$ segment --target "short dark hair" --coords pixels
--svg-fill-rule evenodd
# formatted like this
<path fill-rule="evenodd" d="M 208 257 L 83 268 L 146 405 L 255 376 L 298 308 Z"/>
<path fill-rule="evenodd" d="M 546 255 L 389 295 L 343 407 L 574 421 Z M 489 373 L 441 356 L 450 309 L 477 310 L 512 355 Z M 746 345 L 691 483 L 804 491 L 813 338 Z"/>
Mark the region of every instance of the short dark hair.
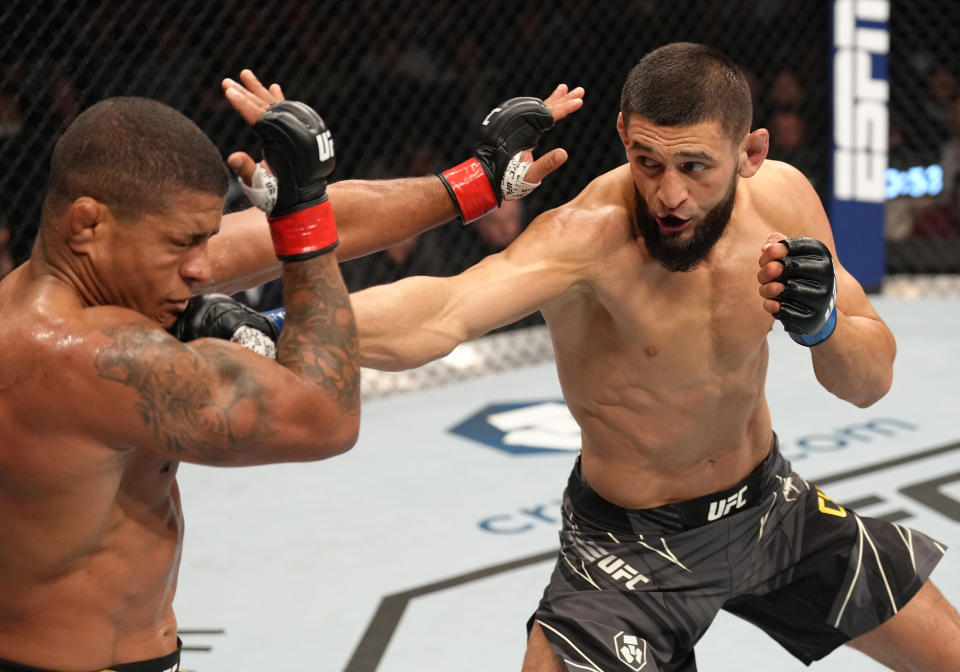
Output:
<path fill-rule="evenodd" d="M 77 198 L 88 196 L 103 202 L 122 220 L 164 211 L 170 197 L 185 191 L 197 191 L 225 196 L 229 185 L 229 173 L 218 149 L 199 127 L 178 111 L 155 100 L 133 97 L 117 97 L 104 100 L 88 108 L 73 121 L 56 143 L 51 160 L 50 177 L 43 208 L 43 221 L 60 212 Z"/>
<path fill-rule="evenodd" d="M 621 111 L 625 124 L 631 115 L 639 115 L 661 126 L 689 125 L 711 121 L 719 122 L 724 132 L 735 141 L 739 141 L 750 129 L 752 121 L 752 103 L 750 90 L 745 75 L 732 60 L 720 52 L 704 45 L 678 41 L 661 47 L 645 55 L 629 74 L 622 90 Z"/>

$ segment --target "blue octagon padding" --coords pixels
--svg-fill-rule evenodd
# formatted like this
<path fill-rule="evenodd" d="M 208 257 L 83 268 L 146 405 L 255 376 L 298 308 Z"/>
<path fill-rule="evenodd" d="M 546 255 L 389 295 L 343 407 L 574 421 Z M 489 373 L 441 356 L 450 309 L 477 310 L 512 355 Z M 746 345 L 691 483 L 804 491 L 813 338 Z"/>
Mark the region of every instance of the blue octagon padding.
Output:
<path fill-rule="evenodd" d="M 525 455 L 555 453 L 578 453 L 580 449 L 568 449 L 529 445 L 505 444 L 504 439 L 506 433 L 489 423 L 486 418 L 493 414 L 546 403 L 564 403 L 563 399 L 556 398 L 516 403 L 493 404 L 484 408 L 457 425 L 447 430 L 452 433 L 515 455 Z"/>

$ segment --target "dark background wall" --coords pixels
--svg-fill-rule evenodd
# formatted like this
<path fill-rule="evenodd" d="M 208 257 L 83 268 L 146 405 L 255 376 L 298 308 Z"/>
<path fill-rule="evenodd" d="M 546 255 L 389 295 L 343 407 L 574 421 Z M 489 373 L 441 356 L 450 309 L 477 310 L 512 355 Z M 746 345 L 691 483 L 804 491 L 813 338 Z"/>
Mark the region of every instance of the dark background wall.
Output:
<path fill-rule="evenodd" d="M 109 95 L 141 95 L 165 101 L 194 119 L 224 152 L 254 148 L 250 130 L 223 100 L 218 81 L 249 66 L 266 80 L 280 82 L 288 95 L 316 106 L 335 133 L 338 157 L 336 179 L 427 174 L 455 164 L 469 155 L 474 129 L 491 106 L 512 95 L 547 95 L 557 82 L 586 87 L 586 107 L 547 138 L 546 147 L 563 144 L 572 161 L 524 203 L 520 227 L 539 211 L 565 201 L 596 175 L 623 161 L 615 124 L 621 83 L 632 65 L 651 48 L 675 40 L 702 41 L 724 50 L 748 72 L 755 92 L 755 124 L 772 130 L 773 156 L 797 164 L 824 196 L 828 171 L 830 3 L 780 0 L 593 0 L 559 0 L 537 3 L 496 0 L 470 3 L 435 0 L 248 1 L 8 0 L 0 7 L 0 224 L 0 252 L 18 263 L 28 255 L 38 219 L 49 154 L 57 136 L 81 109 Z M 891 164 L 905 167 L 940 162 L 960 135 L 957 106 L 959 4 L 952 0 L 894 0 L 891 21 Z M 478 233 L 449 224 L 403 249 L 344 266 L 352 288 L 411 272 L 452 273 L 497 247 Z M 938 250 L 957 241 L 955 188 L 952 181 L 938 197 L 908 199 L 898 212 L 891 243 L 934 237 Z M 958 264 L 937 270 L 960 272 Z"/>

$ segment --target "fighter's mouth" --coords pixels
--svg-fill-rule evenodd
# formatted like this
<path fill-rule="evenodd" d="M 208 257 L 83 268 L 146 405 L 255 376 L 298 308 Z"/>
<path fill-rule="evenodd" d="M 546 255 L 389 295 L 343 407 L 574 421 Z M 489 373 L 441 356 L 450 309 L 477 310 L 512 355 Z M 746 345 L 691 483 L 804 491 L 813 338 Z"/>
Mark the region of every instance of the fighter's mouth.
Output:
<path fill-rule="evenodd" d="M 184 312 L 189 304 L 189 299 L 185 300 L 173 300 L 167 301 L 173 308 L 173 313 L 180 314 Z"/>
<path fill-rule="evenodd" d="M 683 229 L 690 221 L 690 219 L 682 219 L 673 215 L 668 215 L 663 217 L 657 217 L 658 223 L 663 230 L 668 231 L 678 231 Z"/>

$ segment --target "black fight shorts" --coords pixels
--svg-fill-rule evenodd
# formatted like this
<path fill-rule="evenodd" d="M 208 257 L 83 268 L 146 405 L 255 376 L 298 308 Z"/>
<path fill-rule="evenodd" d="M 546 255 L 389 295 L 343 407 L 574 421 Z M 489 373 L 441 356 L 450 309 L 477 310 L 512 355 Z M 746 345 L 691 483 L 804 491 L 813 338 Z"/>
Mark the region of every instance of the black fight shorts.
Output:
<path fill-rule="evenodd" d="M 779 451 L 775 436 L 770 454 L 745 480 L 731 489 L 686 502 L 645 510 L 627 510 L 609 503 L 594 492 L 583 478 L 578 459 L 564 495 L 560 555 L 539 607 L 527 625 L 538 622 L 565 671 L 695 672 L 694 646 L 721 608 L 758 626 L 806 665 L 893 617 L 922 586 L 946 549 L 926 535 L 896 524 L 861 516 L 838 504 L 793 471 Z"/>
<path fill-rule="evenodd" d="M 158 658 L 136 662 L 117 664 L 100 672 L 181 672 L 179 667 L 182 642 L 178 637 L 177 648 L 174 652 Z M 42 669 L 17 664 L 8 661 L 0 660 L 0 672 L 50 672 Z"/>

